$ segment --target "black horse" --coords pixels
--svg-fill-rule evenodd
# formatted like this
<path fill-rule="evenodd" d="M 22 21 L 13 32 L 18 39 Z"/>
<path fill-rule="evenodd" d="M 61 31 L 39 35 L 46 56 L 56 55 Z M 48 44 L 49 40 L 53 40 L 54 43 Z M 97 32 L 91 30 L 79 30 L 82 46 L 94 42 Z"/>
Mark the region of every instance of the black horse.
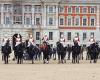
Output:
<path fill-rule="evenodd" d="M 24 47 L 24 43 L 21 42 L 21 43 L 16 46 L 15 45 L 15 50 L 17 58 L 17 64 L 22 64 L 23 62 L 23 55 Z"/>
<path fill-rule="evenodd" d="M 82 47 L 77 44 L 79 43 L 74 43 L 74 46 L 72 46 L 72 63 L 79 63 L 79 56 L 81 48 Z"/>
<path fill-rule="evenodd" d="M 64 63 L 64 60 L 66 55 L 66 51 L 67 47 L 65 47 L 61 44 L 63 43 L 58 42 L 56 43 L 57 47 L 58 58 L 59 62 L 57 63 Z M 65 62 L 66 62 L 66 61 L 65 60 Z"/>
<path fill-rule="evenodd" d="M 9 54 L 11 53 L 11 47 L 8 39 L 6 43 L 3 47 L 2 45 L 2 52 L 4 56 L 4 58 L 5 64 L 9 64 L 8 63 Z"/>
<path fill-rule="evenodd" d="M 92 59 L 94 63 L 96 63 L 98 58 L 99 52 L 99 48 L 97 44 L 95 43 L 91 44 L 88 48 L 88 52 L 90 56 L 90 64 L 92 61 Z"/>
<path fill-rule="evenodd" d="M 28 60 L 32 60 L 32 64 L 33 64 L 35 59 L 38 59 L 36 58 L 40 56 L 36 56 L 40 54 L 40 50 L 38 46 L 34 45 L 30 42 L 27 40 L 26 39 L 25 45 L 26 49 L 26 53 L 28 57 L 27 56 Z"/>

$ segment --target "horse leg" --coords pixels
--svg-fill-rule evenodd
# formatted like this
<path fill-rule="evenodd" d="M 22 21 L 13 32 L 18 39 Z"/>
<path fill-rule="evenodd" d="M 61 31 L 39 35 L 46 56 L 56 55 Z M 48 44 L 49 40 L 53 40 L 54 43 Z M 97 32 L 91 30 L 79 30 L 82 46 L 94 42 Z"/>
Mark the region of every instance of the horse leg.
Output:
<path fill-rule="evenodd" d="M 7 65 L 8 63 L 8 59 L 9 55 L 7 55 Z"/>
<path fill-rule="evenodd" d="M 79 56 L 79 55 L 77 55 L 77 63 L 79 63 L 79 59 L 80 61 Z"/>
<path fill-rule="evenodd" d="M 45 65 L 46 61 L 46 56 L 44 52 L 43 54 L 43 62 Z"/>
<path fill-rule="evenodd" d="M 6 65 L 6 55 L 4 53 L 4 61 Z"/>
<path fill-rule="evenodd" d="M 49 62 L 49 54 L 47 54 L 47 65 Z"/>
<path fill-rule="evenodd" d="M 32 55 L 32 64 L 34 64 L 34 55 Z"/>
<path fill-rule="evenodd" d="M 64 63 L 64 54 L 62 52 L 61 57 L 61 63 Z"/>
<path fill-rule="evenodd" d="M 58 54 L 58 65 L 60 62 L 60 54 Z"/>
<path fill-rule="evenodd" d="M 17 64 L 19 64 L 19 56 L 18 54 L 17 60 Z"/>

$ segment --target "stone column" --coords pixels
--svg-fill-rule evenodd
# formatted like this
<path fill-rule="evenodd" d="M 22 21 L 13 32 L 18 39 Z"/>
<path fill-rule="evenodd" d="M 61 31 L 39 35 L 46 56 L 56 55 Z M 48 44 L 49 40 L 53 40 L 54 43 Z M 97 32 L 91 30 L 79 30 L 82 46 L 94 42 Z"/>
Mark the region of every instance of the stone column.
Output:
<path fill-rule="evenodd" d="M 1 24 L 4 24 L 4 18 L 3 7 L 4 4 L 1 4 Z"/>
<path fill-rule="evenodd" d="M 35 6 L 33 4 L 32 6 L 32 27 L 34 27 L 34 17 L 35 19 L 34 14 Z"/>
<path fill-rule="evenodd" d="M 24 5 L 22 5 L 22 25 L 24 25 Z"/>
<path fill-rule="evenodd" d="M 46 28 L 47 24 L 47 14 L 46 16 L 47 12 L 47 9 L 45 8 L 47 8 L 45 4 L 44 6 L 43 13 L 42 17 L 43 16 L 42 20 L 43 24 L 43 27 Z"/>
<path fill-rule="evenodd" d="M 56 28 L 58 28 L 59 24 L 58 26 L 59 20 L 59 18 L 58 13 L 59 15 L 58 9 L 58 5 L 56 5 Z"/>
<path fill-rule="evenodd" d="M 99 21 L 100 17 L 100 13 L 99 9 L 100 11 L 100 6 L 98 4 L 97 7 L 97 12 L 96 10 L 97 19 L 95 23 L 97 24 L 95 24 L 97 28 L 98 30 L 100 27 L 100 19 Z"/>

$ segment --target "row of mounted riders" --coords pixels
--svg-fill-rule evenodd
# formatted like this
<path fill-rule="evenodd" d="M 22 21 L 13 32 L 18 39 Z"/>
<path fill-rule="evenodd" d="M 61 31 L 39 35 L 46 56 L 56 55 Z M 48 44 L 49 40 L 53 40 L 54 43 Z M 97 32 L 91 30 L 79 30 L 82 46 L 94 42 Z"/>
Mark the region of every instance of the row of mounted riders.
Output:
<path fill-rule="evenodd" d="M 48 43 L 46 42 L 42 42 L 44 43 L 39 46 L 40 47 L 36 46 L 32 45 L 32 43 L 29 47 L 26 43 L 21 42 L 23 43 L 21 43 L 18 45 L 13 47 L 15 58 L 12 60 L 17 59 L 17 64 L 21 64 L 23 63 L 23 59 L 33 60 L 32 61 L 32 65 L 34 62 L 34 60 L 38 58 L 40 61 L 42 58 L 41 53 L 43 53 L 43 61 L 44 65 L 46 63 L 48 64 L 51 57 L 51 54 L 55 54 L 55 56 L 57 52 L 58 56 L 58 63 L 66 63 L 66 52 L 71 53 L 72 53 L 72 63 L 79 63 L 80 58 L 80 54 L 82 54 L 82 46 L 79 46 L 78 43 L 75 42 L 73 46 L 71 47 L 72 46 L 68 46 L 64 47 L 62 43 L 58 42 L 56 44 L 57 47 L 52 50 L 52 49 Z M 94 63 L 96 63 L 99 55 L 100 49 L 97 43 L 95 43 L 91 44 L 91 45 L 87 47 L 87 53 L 88 59 L 90 60 L 90 64 L 93 60 Z M 10 47 L 9 42 L 8 40 L 4 46 L 3 45 L 1 51 L 3 55 L 3 58 L 2 59 L 4 60 L 5 64 L 9 64 L 8 63 L 9 54 L 12 53 L 11 46 Z M 55 58 L 56 60 L 56 55 Z"/>

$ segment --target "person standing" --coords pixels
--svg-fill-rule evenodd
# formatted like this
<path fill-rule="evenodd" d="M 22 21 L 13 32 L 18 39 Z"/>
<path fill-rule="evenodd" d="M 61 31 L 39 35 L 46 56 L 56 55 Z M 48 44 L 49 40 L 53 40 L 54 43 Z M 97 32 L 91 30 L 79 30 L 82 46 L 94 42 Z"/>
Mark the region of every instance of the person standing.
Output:
<path fill-rule="evenodd" d="M 68 60 L 70 60 L 70 56 L 72 51 L 72 49 L 71 45 L 68 44 L 67 48 L 68 54 Z"/>

